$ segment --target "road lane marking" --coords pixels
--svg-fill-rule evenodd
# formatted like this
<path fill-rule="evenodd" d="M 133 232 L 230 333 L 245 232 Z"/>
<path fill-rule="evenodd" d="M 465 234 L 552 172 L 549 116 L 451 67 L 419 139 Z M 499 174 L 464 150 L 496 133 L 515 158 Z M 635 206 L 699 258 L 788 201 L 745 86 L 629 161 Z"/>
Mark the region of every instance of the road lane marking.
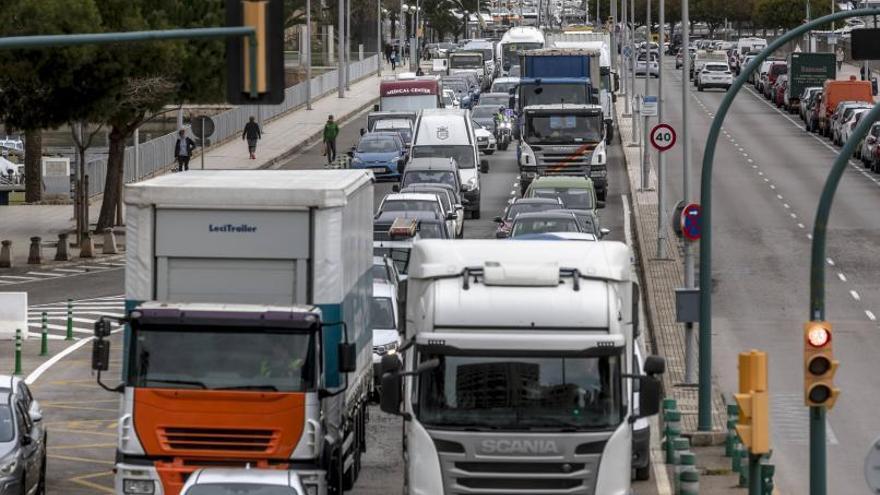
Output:
<path fill-rule="evenodd" d="M 847 278 L 842 272 L 838 272 L 837 275 L 839 279 L 843 282 L 847 282 Z"/>
<path fill-rule="evenodd" d="M 854 300 L 859 301 L 860 301 L 860 296 L 857 291 L 853 290 L 849 290 L 850 294 L 853 298 Z"/>
<path fill-rule="evenodd" d="M 626 244 L 631 247 L 633 246 L 631 233 L 630 230 L 630 211 L 628 203 L 628 194 L 621 194 L 623 214 L 624 226 L 624 233 Z"/>
<path fill-rule="evenodd" d="M 869 310 L 865 310 L 865 313 L 869 320 L 874 321 L 876 321 L 876 317 L 874 314 L 874 313 Z"/>
<path fill-rule="evenodd" d="M 804 227 L 806 226 L 802 223 L 798 223 L 798 227 L 802 229 L 806 228 Z"/>
<path fill-rule="evenodd" d="M 827 259 L 826 257 L 826 262 L 831 266 L 835 266 L 835 264 L 832 258 L 828 257 Z"/>

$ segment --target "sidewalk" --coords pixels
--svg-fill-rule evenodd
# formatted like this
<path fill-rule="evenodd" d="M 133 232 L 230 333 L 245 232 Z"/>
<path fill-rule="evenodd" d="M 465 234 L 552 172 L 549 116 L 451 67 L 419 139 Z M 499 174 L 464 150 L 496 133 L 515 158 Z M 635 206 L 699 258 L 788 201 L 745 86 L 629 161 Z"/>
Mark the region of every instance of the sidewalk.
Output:
<path fill-rule="evenodd" d="M 675 289 L 683 286 L 683 265 L 680 248 L 677 238 L 668 225 L 666 234 L 668 259 L 655 258 L 656 251 L 658 202 L 655 170 L 650 168 L 649 189 L 641 190 L 641 161 L 638 146 L 628 146 L 634 139 L 631 118 L 622 118 L 624 99 L 619 97 L 616 104 L 618 127 L 623 148 L 630 185 L 634 232 L 636 237 L 638 262 L 642 269 L 647 315 L 655 352 L 666 358 L 666 373 L 662 376 L 665 394 L 676 399 L 682 414 L 681 431 L 689 436 L 697 432 L 698 390 L 693 386 L 683 386 L 685 370 L 685 342 L 683 325 L 676 322 Z M 717 385 L 713 383 L 712 404 L 713 432 L 700 433 L 700 442 L 716 443 L 725 439 L 722 429 L 726 427 L 725 404 L 723 396 Z"/>

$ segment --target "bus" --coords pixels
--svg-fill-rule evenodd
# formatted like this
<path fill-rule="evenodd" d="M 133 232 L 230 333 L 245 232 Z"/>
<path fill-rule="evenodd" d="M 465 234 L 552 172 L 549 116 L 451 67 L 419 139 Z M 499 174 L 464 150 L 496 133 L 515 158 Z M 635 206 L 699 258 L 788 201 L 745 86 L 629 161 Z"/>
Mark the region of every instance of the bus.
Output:
<path fill-rule="evenodd" d="M 519 63 L 518 51 L 545 48 L 545 38 L 543 32 L 539 28 L 528 26 L 511 27 L 512 28 L 506 32 L 496 47 L 496 57 L 501 66 L 501 75 L 506 77 L 509 73 L 510 67 Z"/>

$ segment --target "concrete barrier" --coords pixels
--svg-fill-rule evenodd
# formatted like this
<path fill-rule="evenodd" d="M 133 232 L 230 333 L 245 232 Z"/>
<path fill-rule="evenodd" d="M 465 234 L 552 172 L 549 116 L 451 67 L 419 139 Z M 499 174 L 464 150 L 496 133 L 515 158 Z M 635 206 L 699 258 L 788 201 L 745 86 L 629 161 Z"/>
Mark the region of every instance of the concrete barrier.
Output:
<path fill-rule="evenodd" d="M 0 244 L 0 268 L 12 268 L 12 240 L 3 240 Z"/>
<path fill-rule="evenodd" d="M 58 236 L 58 242 L 56 248 L 56 253 L 54 259 L 56 261 L 70 261 L 68 234 L 66 233 L 59 233 Z"/>
<path fill-rule="evenodd" d="M 41 244 L 42 240 L 40 236 L 30 237 L 30 247 L 28 259 L 27 264 L 33 264 L 38 265 L 42 264 L 42 248 Z"/>
<path fill-rule="evenodd" d="M 26 292 L 0 292 L 0 340 L 14 340 L 16 329 L 21 329 L 23 339 L 27 339 L 28 335 L 28 300 Z"/>
<path fill-rule="evenodd" d="M 118 254 L 116 239 L 115 234 L 112 228 L 105 228 L 103 236 L 103 242 L 102 253 L 106 255 L 111 254 Z"/>
<path fill-rule="evenodd" d="M 80 246 L 80 258 L 94 258 L 94 246 L 92 238 L 90 233 L 87 232 L 83 234 L 83 239 Z"/>

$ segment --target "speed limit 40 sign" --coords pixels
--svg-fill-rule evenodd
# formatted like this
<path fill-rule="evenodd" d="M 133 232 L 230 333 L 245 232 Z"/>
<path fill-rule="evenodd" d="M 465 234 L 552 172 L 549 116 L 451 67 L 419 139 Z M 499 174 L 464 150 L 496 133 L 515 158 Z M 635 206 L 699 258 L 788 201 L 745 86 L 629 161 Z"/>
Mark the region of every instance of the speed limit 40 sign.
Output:
<path fill-rule="evenodd" d="M 676 141 L 676 135 L 675 131 L 671 125 L 665 123 L 661 123 L 654 126 L 651 130 L 650 135 L 650 139 L 652 146 L 660 152 L 664 152 L 672 148 Z"/>

